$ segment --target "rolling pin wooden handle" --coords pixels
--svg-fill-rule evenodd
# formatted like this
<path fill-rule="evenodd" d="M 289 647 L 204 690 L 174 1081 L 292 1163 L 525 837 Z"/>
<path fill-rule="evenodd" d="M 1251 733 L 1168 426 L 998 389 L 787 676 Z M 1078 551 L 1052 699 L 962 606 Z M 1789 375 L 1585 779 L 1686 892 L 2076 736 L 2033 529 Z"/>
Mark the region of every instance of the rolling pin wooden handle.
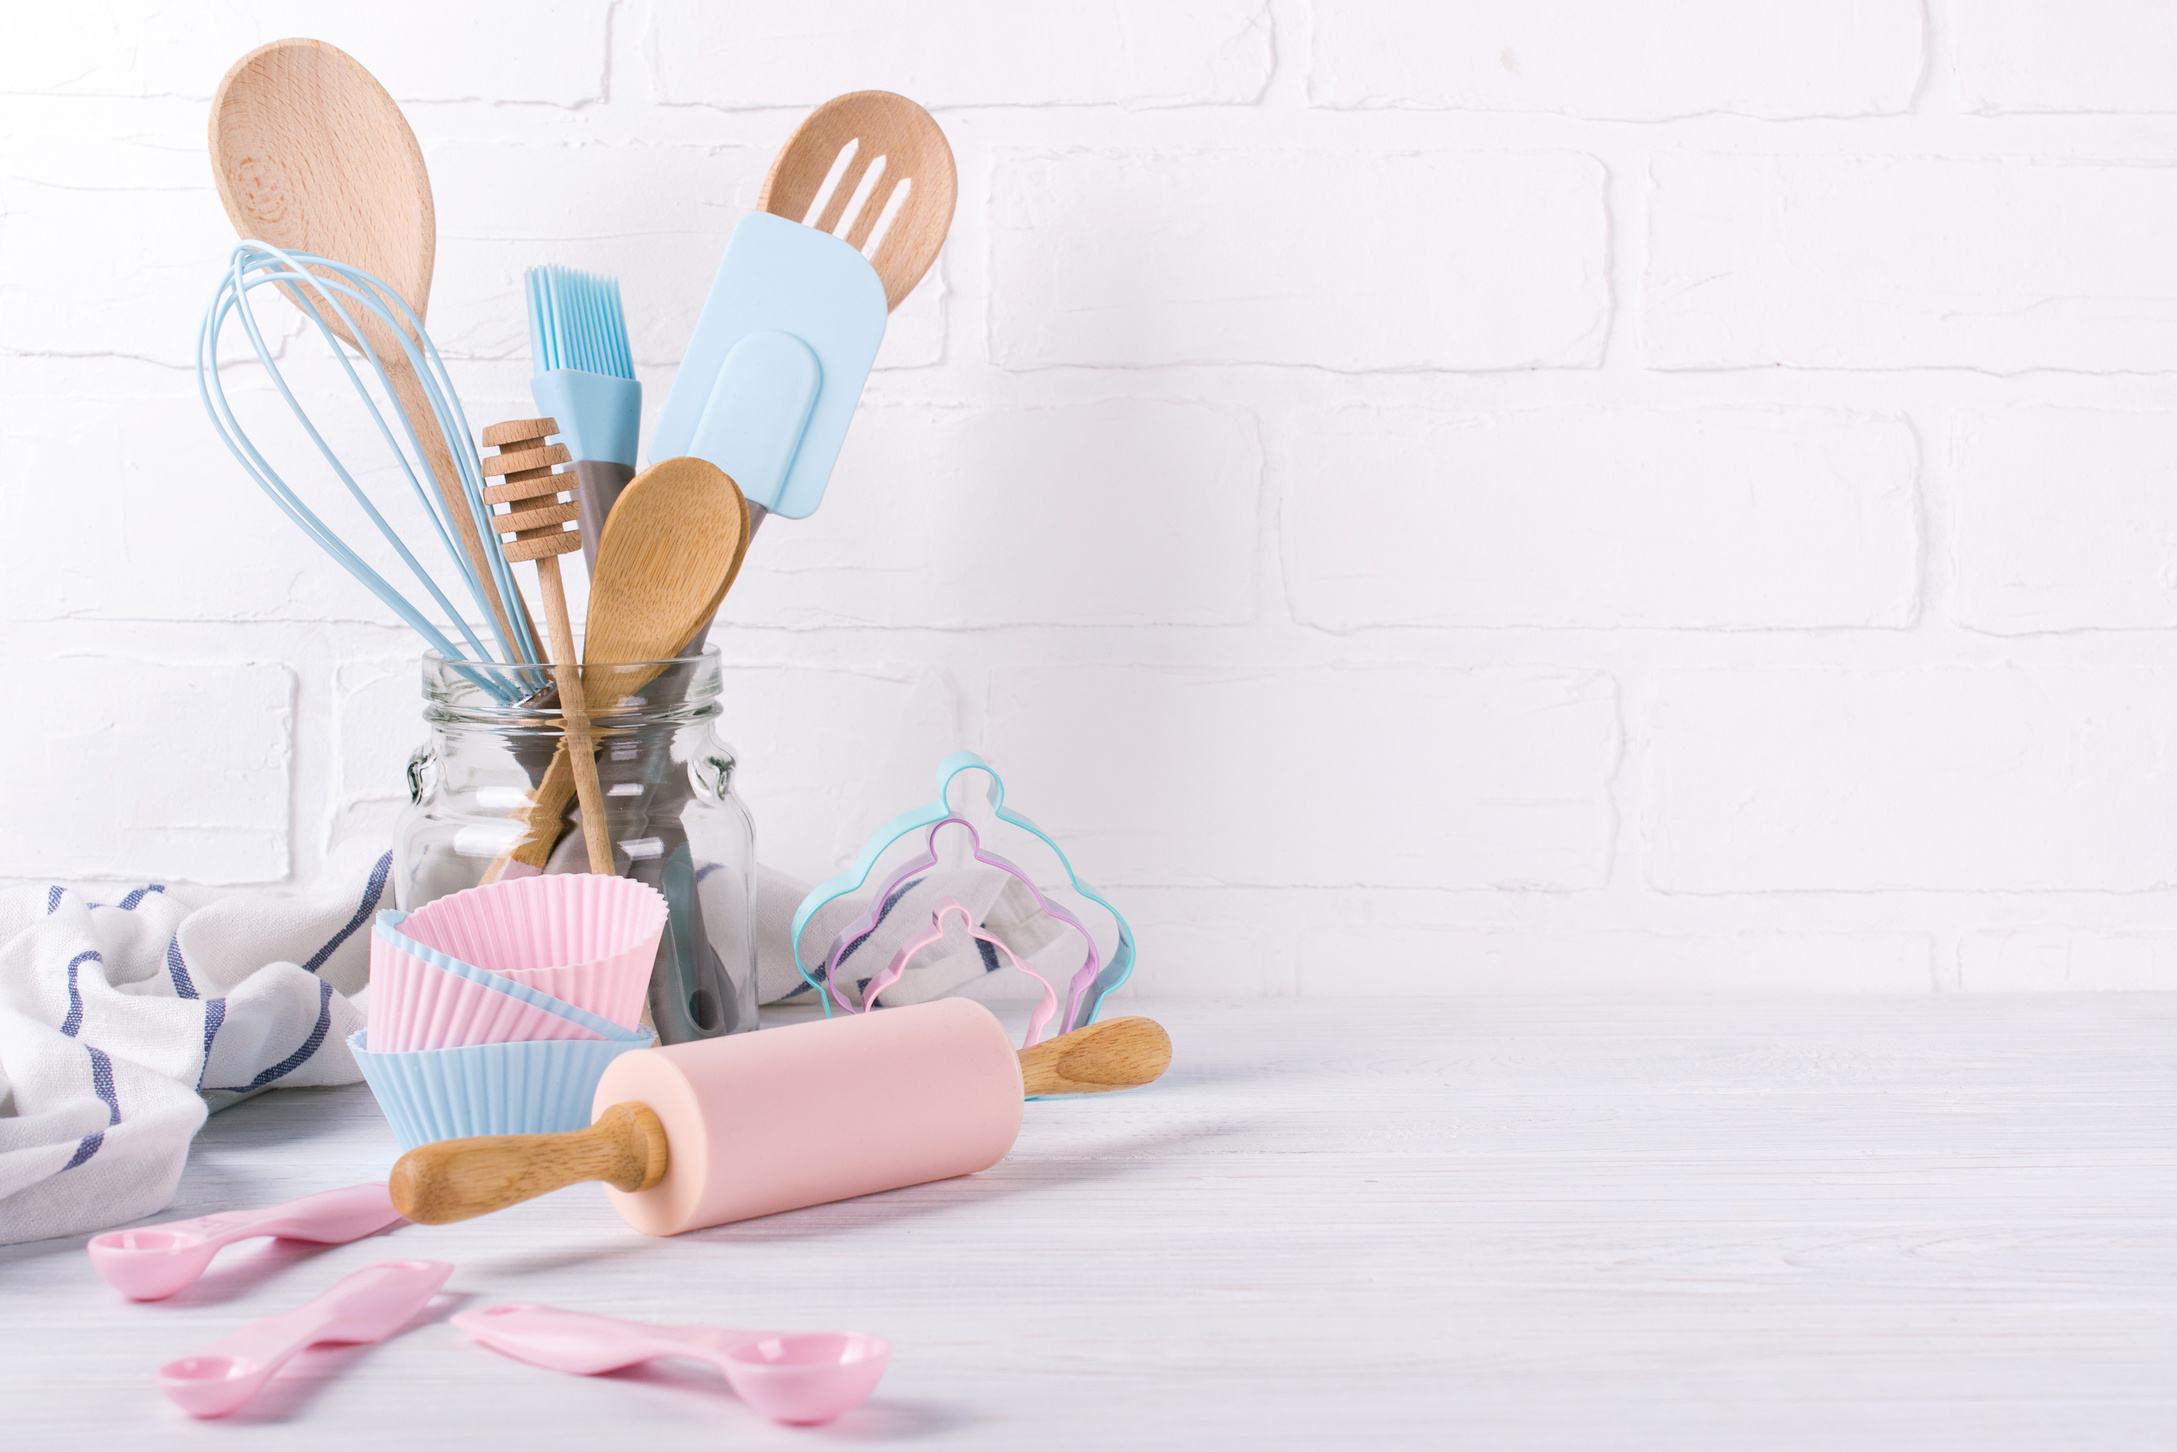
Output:
<path fill-rule="evenodd" d="M 1145 1017 L 1125 1017 L 1082 1028 L 1019 1051 L 1025 1096 L 1102 1092 L 1147 1084 L 1157 1079 L 1169 1065 L 1172 1050 L 1169 1036 L 1159 1024 Z"/>
<path fill-rule="evenodd" d="M 583 1181 L 600 1180 L 628 1192 L 651 1188 L 661 1181 L 669 1164 L 668 1138 L 656 1114 L 640 1102 L 611 1105 L 589 1129 L 559 1134 L 491 1136 L 426 1143 L 402 1155 L 390 1175 L 389 1190 L 395 1208 L 411 1222 L 439 1225 L 477 1217 Z"/>

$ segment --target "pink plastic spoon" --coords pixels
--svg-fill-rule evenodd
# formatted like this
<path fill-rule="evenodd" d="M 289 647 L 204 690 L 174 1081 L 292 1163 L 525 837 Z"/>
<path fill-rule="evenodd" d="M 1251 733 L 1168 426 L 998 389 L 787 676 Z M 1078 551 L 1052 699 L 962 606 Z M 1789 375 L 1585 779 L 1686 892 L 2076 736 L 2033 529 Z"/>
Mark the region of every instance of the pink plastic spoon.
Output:
<path fill-rule="evenodd" d="M 166 1299 L 196 1281 L 221 1247 L 252 1237 L 281 1237 L 341 1245 L 402 1222 L 383 1182 L 317 1194 L 255 1211 L 222 1214 L 103 1234 L 88 1241 L 87 1249 L 93 1266 L 107 1283 L 136 1301 Z"/>
<path fill-rule="evenodd" d="M 804 1426 L 828 1421 L 862 1402 L 877 1385 L 887 1367 L 890 1345 L 881 1338 L 858 1333 L 783 1333 L 698 1326 L 668 1327 L 523 1303 L 511 1303 L 458 1313 L 450 1323 L 499 1352 L 543 1368 L 592 1376 L 664 1357 L 686 1357 L 714 1363 L 741 1400 L 777 1421 Z"/>
<path fill-rule="evenodd" d="M 450 1263 L 421 1260 L 381 1261 L 342 1279 L 326 1292 L 296 1310 L 263 1319 L 192 1354 L 167 1363 L 156 1374 L 161 1391 L 190 1414 L 204 1419 L 234 1412 L 262 1389 L 279 1367 L 303 1348 L 323 1341 L 355 1344 L 382 1341 L 404 1327 L 436 1294 L 454 1268 Z"/>

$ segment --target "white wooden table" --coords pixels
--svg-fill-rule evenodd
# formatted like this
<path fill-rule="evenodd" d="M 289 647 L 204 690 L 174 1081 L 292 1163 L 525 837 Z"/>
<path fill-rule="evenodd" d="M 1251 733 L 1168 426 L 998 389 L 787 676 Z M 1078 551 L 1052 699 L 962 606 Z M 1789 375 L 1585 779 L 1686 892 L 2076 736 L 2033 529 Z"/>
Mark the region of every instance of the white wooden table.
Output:
<path fill-rule="evenodd" d="M 1033 1104 L 1015 1154 L 989 1174 L 660 1241 L 635 1235 L 588 1186 L 490 1218 L 327 1250 L 261 1242 L 231 1250 L 193 1290 L 162 1305 L 128 1305 L 93 1277 L 76 1238 L 0 1250 L 0 1447 L 721 1448 L 899 1441 L 950 1448 L 1459 1447 L 1488 1448 L 2168 1448 L 2177 1445 L 2177 995 L 2080 997 L 1137 1003 L 1171 1027 L 1179 1057 L 1164 1083 L 1139 1093 Z M 442 1321 L 454 1308 L 516 1298 L 650 1319 L 875 1331 L 895 1342 L 893 1369 L 870 1403 L 822 1431 L 779 1428 L 743 1408 L 711 1371 L 680 1362 L 590 1381 L 526 1367 L 476 1347 Z M 388 1255 L 445 1258 L 459 1267 L 428 1319 L 383 1346 L 315 1352 L 228 1423 L 190 1424 L 151 1385 L 154 1366 Z M 395 1148 L 365 1089 L 270 1094 L 216 1117 L 200 1140 L 169 1218 L 273 1201 L 383 1175 Z"/>

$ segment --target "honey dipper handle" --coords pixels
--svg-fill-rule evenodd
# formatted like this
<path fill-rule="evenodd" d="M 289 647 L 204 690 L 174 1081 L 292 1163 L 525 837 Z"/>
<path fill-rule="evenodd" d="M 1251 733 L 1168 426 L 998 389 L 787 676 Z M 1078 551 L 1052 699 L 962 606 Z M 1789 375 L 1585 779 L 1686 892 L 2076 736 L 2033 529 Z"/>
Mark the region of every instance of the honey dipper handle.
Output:
<path fill-rule="evenodd" d="M 446 1224 L 483 1215 L 574 1184 L 597 1179 L 628 1192 L 651 1188 L 661 1181 L 669 1164 L 668 1140 L 660 1120 L 645 1104 L 630 1102 L 610 1106 L 589 1129 L 559 1134 L 488 1136 L 428 1143 L 409 1151 L 394 1165 L 388 1188 L 395 1208 L 410 1221 L 423 1224 Z"/>
<path fill-rule="evenodd" d="M 1025 1096 L 1102 1092 L 1147 1084 L 1157 1079 L 1169 1065 L 1172 1050 L 1169 1036 L 1159 1024 L 1145 1017 L 1126 1017 L 1088 1026 L 1019 1051 Z"/>
<path fill-rule="evenodd" d="M 566 750 L 572 763 L 583 815 L 584 842 L 592 874 L 611 876 L 617 873 L 607 814 L 588 723 L 588 710 L 556 557 L 548 556 L 536 560 L 552 646 L 552 670 L 559 689 Z"/>

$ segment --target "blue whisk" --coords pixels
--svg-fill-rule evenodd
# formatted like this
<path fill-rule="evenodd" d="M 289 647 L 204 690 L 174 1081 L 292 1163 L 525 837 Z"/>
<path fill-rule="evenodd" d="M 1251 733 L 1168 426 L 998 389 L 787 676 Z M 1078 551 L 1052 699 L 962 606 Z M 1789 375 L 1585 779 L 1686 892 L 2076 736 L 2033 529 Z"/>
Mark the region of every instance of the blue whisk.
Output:
<path fill-rule="evenodd" d="M 357 266 L 245 240 L 236 247 L 203 319 L 196 364 L 200 396 L 225 446 L 282 512 L 450 662 L 536 665 L 544 658 L 501 550 L 488 549 L 490 578 L 481 577 L 457 541 L 453 517 L 430 478 L 415 420 L 393 408 L 413 461 L 328 325 L 326 313 L 339 320 L 389 397 L 393 384 L 355 313 L 367 315 L 400 344 L 430 405 L 433 420 L 454 460 L 475 529 L 482 540 L 496 541 L 475 446 L 450 379 L 419 319 L 394 290 Z M 300 305 L 307 287 L 315 302 L 300 308 L 323 335 L 431 523 L 431 529 L 500 649 L 496 656 L 325 441 L 276 364 L 248 300 L 249 291 L 267 284 L 279 285 Z M 312 511 L 260 453 L 233 413 L 219 376 L 216 349 L 229 316 L 238 316 L 261 365 L 328 466 L 419 582 L 447 629 L 364 561 Z M 509 701 L 519 697 L 498 672 L 478 672 L 470 677 Z M 540 668 L 531 693 L 548 684 Z"/>

